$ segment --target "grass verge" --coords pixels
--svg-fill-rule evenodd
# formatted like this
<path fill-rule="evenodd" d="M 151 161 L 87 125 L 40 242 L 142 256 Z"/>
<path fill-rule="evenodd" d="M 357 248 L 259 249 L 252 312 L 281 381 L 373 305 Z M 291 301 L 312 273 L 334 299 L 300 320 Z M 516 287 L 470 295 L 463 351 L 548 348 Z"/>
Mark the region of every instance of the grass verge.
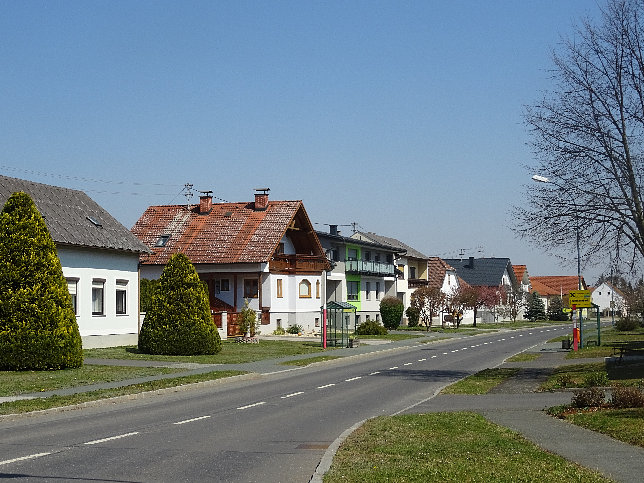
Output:
<path fill-rule="evenodd" d="M 621 344 L 628 344 L 632 346 L 630 353 L 644 355 L 644 328 L 641 327 L 631 331 L 618 331 L 613 327 L 602 327 L 601 332 L 601 346 L 595 346 L 585 347 L 576 351 L 570 351 L 567 356 L 568 359 L 602 357 L 611 357 L 616 355 L 612 345 Z M 584 342 L 592 335 L 596 339 L 596 329 L 592 330 L 584 326 L 585 333 Z"/>
<path fill-rule="evenodd" d="M 453 481 L 513 481 L 604 482 L 609 481 L 596 472 L 583 468 L 560 457 L 542 450 L 515 433 L 485 420 L 482 416 L 467 412 L 451 413 L 433 413 L 421 415 L 405 415 L 393 417 L 380 417 L 369 421 L 356 431 L 342 444 L 333 461 L 331 468 L 324 478 L 325 483 L 345 481 L 358 482 L 391 481 L 412 482 Z"/>
<path fill-rule="evenodd" d="M 531 352 L 522 352 L 511 357 L 506 360 L 508 362 L 525 362 L 532 361 L 536 360 L 540 358 L 542 354 Z"/>
<path fill-rule="evenodd" d="M 46 398 L 13 401 L 0 404 L 0 415 L 20 413 L 66 406 L 113 397 L 133 394 L 160 389 L 213 380 L 244 374 L 240 371 L 215 371 L 202 374 L 163 379 L 111 389 L 106 389 L 64 396 L 53 396 Z"/>
<path fill-rule="evenodd" d="M 282 362 L 281 364 L 283 365 L 302 366 L 300 367 L 309 365 L 313 363 L 326 361 L 341 358 L 338 356 L 315 356 L 308 358 L 304 359 L 300 359 Z"/>
<path fill-rule="evenodd" d="M 276 358 L 294 355 L 321 352 L 325 351 L 318 341 L 298 341 L 270 340 L 262 339 L 259 344 L 247 344 L 237 343 L 232 340 L 223 341 L 223 347 L 221 352 L 215 355 L 181 356 L 152 355 L 139 352 L 137 346 L 125 346 L 109 348 L 88 349 L 84 350 L 84 358 L 124 359 L 147 360 L 170 362 L 187 362 L 207 364 L 234 364 L 259 361 L 263 359 Z"/>
<path fill-rule="evenodd" d="M 593 385 L 608 386 L 627 386 L 644 387 L 644 363 L 636 361 L 625 361 L 621 364 L 602 362 L 569 365 L 557 367 L 547 381 L 540 386 L 539 391 L 552 391 L 567 388 L 589 387 Z M 606 374 L 605 383 L 597 384 L 597 378 L 592 377 L 598 374 Z"/>
<path fill-rule="evenodd" d="M 495 368 L 491 369 L 486 369 L 463 379 L 443 389 L 440 394 L 486 394 L 492 389 L 517 373 L 520 370 L 517 368 Z"/>
<path fill-rule="evenodd" d="M 12 396 L 29 393 L 33 393 L 100 383 L 118 381 L 141 377 L 146 377 L 185 371 L 185 369 L 170 368 L 130 367 L 95 365 L 85 365 L 80 368 L 55 371 L 0 371 L 0 396 Z"/>
<path fill-rule="evenodd" d="M 549 414 L 559 417 L 579 426 L 608 435 L 614 438 L 629 444 L 644 447 L 644 408 L 619 409 L 583 410 L 573 409 L 566 406 L 550 409 Z"/>

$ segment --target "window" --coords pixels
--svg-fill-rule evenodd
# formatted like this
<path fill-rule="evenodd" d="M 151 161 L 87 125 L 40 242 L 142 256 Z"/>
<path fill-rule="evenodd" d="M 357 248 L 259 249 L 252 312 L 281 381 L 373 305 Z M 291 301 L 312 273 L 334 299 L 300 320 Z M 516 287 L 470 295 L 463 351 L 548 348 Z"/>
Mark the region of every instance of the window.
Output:
<path fill-rule="evenodd" d="M 409 269 L 409 278 L 411 279 L 415 279 L 416 277 L 416 267 L 410 266 Z"/>
<path fill-rule="evenodd" d="M 347 252 L 347 256 L 348 260 L 357 260 L 357 249 L 353 249 L 349 248 Z"/>
<path fill-rule="evenodd" d="M 276 254 L 284 254 L 285 246 L 283 242 L 280 242 L 276 250 Z"/>
<path fill-rule="evenodd" d="M 370 300 L 371 296 L 371 283 L 369 282 L 365 282 L 365 296 L 366 300 Z"/>
<path fill-rule="evenodd" d="M 386 256 L 386 260 L 389 264 L 393 263 L 393 255 L 391 254 L 387 254 Z"/>
<path fill-rule="evenodd" d="M 221 280 L 220 281 L 220 290 L 225 292 L 230 291 L 230 288 L 229 279 L 223 279 Z"/>
<path fill-rule="evenodd" d="M 155 244 L 155 247 L 165 247 L 170 237 L 170 235 L 169 234 L 160 235 Z"/>
<path fill-rule="evenodd" d="M 104 280 L 93 280 L 92 285 L 92 315 L 104 315 Z"/>
<path fill-rule="evenodd" d="M 215 289 L 215 294 L 219 294 L 221 290 L 221 282 L 218 280 L 215 281 L 215 286 L 214 291 Z"/>
<path fill-rule="evenodd" d="M 320 282 L 318 279 L 316 282 L 316 298 L 320 298 Z"/>
<path fill-rule="evenodd" d="M 283 296 L 283 280 L 281 279 L 277 279 L 277 296 L 278 298 L 282 298 Z"/>
<path fill-rule="evenodd" d="M 404 279 L 404 265 L 398 265 L 398 270 L 399 270 L 401 274 L 401 278 Z"/>
<path fill-rule="evenodd" d="M 355 301 L 359 300 L 359 282 L 355 281 L 347 281 L 347 299 L 350 300 Z"/>
<path fill-rule="evenodd" d="M 315 320 L 315 327 L 320 327 L 320 321 L 319 317 L 316 317 Z"/>
<path fill-rule="evenodd" d="M 244 298 L 258 298 L 258 279 L 244 279 Z"/>
<path fill-rule="evenodd" d="M 299 287 L 299 297 L 302 298 L 310 298 L 311 296 L 311 285 L 309 281 L 305 279 L 300 282 Z"/>
<path fill-rule="evenodd" d="M 380 298 L 380 282 L 375 282 L 375 292 L 376 300 L 379 300 Z"/>
<path fill-rule="evenodd" d="M 371 252 L 369 251 L 365 251 L 364 254 L 364 260 L 366 261 L 370 261 L 371 259 Z"/>
<path fill-rule="evenodd" d="M 127 281 L 123 280 L 116 280 L 116 315 L 123 315 L 127 314 Z"/>
<path fill-rule="evenodd" d="M 75 316 L 76 315 L 78 314 L 77 307 L 77 290 L 78 280 L 76 279 L 67 279 L 68 290 L 71 297 L 72 304 Z"/>
<path fill-rule="evenodd" d="M 380 254 L 378 253 L 376 253 L 374 259 L 375 262 L 380 262 Z"/>
<path fill-rule="evenodd" d="M 380 322 L 380 315 L 378 314 L 376 314 L 376 322 Z"/>

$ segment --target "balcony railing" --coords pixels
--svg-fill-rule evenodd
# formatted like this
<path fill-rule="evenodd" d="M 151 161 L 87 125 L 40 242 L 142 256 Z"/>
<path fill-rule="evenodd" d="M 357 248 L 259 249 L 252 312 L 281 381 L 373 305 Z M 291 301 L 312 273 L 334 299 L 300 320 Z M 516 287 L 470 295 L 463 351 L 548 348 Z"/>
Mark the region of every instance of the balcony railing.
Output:
<path fill-rule="evenodd" d="M 429 281 L 424 279 L 419 279 L 415 278 L 413 279 L 409 279 L 408 282 L 408 287 L 411 288 L 416 288 L 420 287 L 427 286 L 429 285 Z"/>
<path fill-rule="evenodd" d="M 325 258 L 316 256 L 304 255 L 275 255 L 271 261 L 270 260 L 269 268 L 271 272 L 284 272 L 288 273 L 311 272 L 321 272 L 327 268 L 327 262 Z"/>
<path fill-rule="evenodd" d="M 345 272 L 352 273 L 365 274 L 383 276 L 394 276 L 394 272 L 395 268 L 393 264 L 372 261 L 358 260 L 347 260 L 345 263 Z"/>

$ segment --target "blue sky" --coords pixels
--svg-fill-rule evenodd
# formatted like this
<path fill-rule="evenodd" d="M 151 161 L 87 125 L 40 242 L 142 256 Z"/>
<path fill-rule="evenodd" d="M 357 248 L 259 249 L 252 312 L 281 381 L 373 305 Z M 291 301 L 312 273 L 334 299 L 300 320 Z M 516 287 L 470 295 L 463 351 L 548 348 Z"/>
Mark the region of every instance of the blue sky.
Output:
<path fill-rule="evenodd" d="M 535 102 L 550 86 L 551 51 L 584 15 L 596 19 L 600 8 L 593 0 L 485 1 L 135 1 L 0 1 L 0 174 L 83 190 L 130 228 L 148 205 L 186 202 L 181 190 L 185 182 L 227 201 L 252 200 L 254 188 L 269 187 L 271 199 L 301 199 L 317 229 L 357 222 L 362 229 L 399 239 L 430 256 L 456 257 L 463 248 L 465 255 L 508 257 L 516 264 L 526 264 L 531 275 L 575 274 L 574 252 L 569 266 L 517 239 L 509 229 L 511 204 L 519 203 L 532 173 L 522 167 L 532 159 L 522 115 L 523 106 Z M 584 271 L 590 283 L 609 263 L 598 259 L 598 265 Z"/>

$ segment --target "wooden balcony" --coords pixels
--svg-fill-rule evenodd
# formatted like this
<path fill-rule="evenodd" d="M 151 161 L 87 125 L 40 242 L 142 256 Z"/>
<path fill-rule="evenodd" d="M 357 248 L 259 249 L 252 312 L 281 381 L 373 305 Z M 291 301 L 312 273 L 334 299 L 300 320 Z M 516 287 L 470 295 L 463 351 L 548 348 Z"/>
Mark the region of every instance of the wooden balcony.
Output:
<path fill-rule="evenodd" d="M 292 274 L 293 273 L 320 273 L 326 269 L 328 269 L 328 262 L 324 257 L 305 255 L 299 255 L 275 255 L 269 264 L 269 269 L 271 272 Z"/>
<path fill-rule="evenodd" d="M 424 279 L 408 279 L 408 287 L 411 288 L 415 288 L 427 286 L 429 285 L 429 281 Z"/>

